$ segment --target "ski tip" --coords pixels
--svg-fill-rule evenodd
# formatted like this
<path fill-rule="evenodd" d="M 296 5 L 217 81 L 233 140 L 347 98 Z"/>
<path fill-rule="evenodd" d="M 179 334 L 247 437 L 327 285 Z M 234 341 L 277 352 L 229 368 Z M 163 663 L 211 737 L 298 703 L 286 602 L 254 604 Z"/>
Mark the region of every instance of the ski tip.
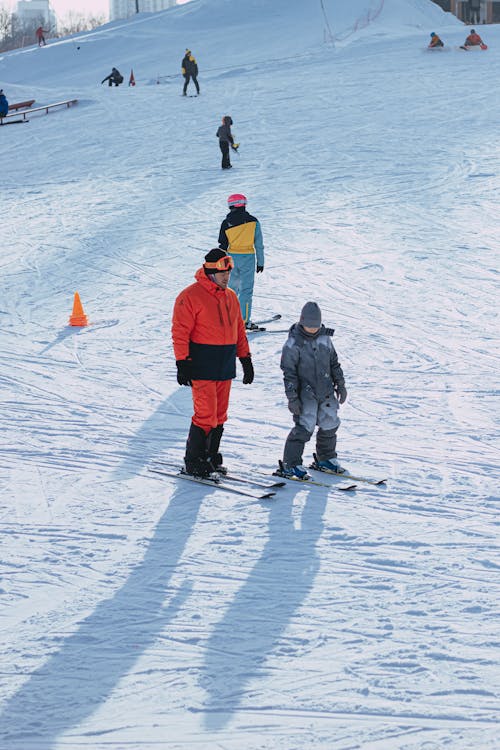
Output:
<path fill-rule="evenodd" d="M 343 492 L 354 491 L 358 488 L 356 484 L 352 484 L 350 485 L 343 486 L 339 486 L 335 487 L 333 484 L 332 487 L 333 488 Z"/>
<path fill-rule="evenodd" d="M 271 499 L 275 497 L 276 493 L 274 492 L 268 492 L 260 495 L 260 498 L 263 499 Z"/>

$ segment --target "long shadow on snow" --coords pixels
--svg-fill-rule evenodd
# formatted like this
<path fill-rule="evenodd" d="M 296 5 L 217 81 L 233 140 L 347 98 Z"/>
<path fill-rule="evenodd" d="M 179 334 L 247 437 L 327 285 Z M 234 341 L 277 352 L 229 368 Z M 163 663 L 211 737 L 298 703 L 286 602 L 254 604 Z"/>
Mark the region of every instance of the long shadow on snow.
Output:
<path fill-rule="evenodd" d="M 128 440 L 126 452 L 120 464 L 113 473 L 111 478 L 115 481 L 123 481 L 134 476 L 153 459 L 163 457 L 175 446 L 184 453 L 185 441 L 189 432 L 192 410 L 191 388 L 180 388 L 165 399 L 142 425 L 138 431 Z M 179 443 L 179 435 L 183 436 Z M 179 458 L 179 466 L 183 460 Z"/>
<path fill-rule="evenodd" d="M 241 587 L 223 618 L 216 626 L 209 640 L 202 675 L 203 686 L 210 695 L 204 707 L 206 728 L 213 730 L 222 729 L 230 720 L 243 700 L 247 684 L 265 673 L 265 663 L 268 656 L 279 651 L 283 633 L 311 589 L 319 566 L 319 561 L 316 546 L 323 529 L 323 517 L 327 499 L 327 491 L 316 488 L 309 492 L 299 528 L 295 528 L 292 515 L 293 498 L 281 498 L 270 505 L 268 542 L 245 584 Z M 287 663 L 291 657 L 287 652 Z"/>
<path fill-rule="evenodd" d="M 4 750 L 24 750 L 28 747 L 45 750 L 54 748 L 60 735 L 77 726 L 104 703 L 118 683 L 130 671 L 137 660 L 153 642 L 158 633 L 172 620 L 190 593 L 190 586 L 186 584 L 176 591 L 168 587 L 195 524 L 204 491 L 202 487 L 195 500 L 191 489 L 177 488 L 158 524 L 143 559 L 132 572 L 122 588 L 110 599 L 99 604 L 93 613 L 83 620 L 74 634 L 65 639 L 58 651 L 47 659 L 7 703 L 0 718 L 0 747 Z"/>

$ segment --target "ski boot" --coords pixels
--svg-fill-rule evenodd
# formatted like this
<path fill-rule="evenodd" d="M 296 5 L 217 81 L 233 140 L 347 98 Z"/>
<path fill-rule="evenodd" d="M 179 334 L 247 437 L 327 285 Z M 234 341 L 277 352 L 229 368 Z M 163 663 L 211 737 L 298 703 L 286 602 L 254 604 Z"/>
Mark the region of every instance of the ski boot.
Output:
<path fill-rule="evenodd" d="M 300 465 L 293 466 L 289 466 L 280 461 L 279 464 L 279 469 L 275 473 L 276 475 L 281 476 L 285 478 L 298 480 L 301 481 L 306 481 L 311 478 L 304 466 Z"/>
<path fill-rule="evenodd" d="M 314 469 L 328 473 L 338 474 L 342 474 L 346 472 L 346 469 L 340 465 L 336 458 L 334 458 L 318 461 L 316 454 L 314 454 L 314 460 L 310 467 L 312 469 Z"/>
<path fill-rule="evenodd" d="M 259 330 L 259 326 L 255 323 L 251 321 L 247 321 L 245 325 L 246 330 L 251 331 L 255 331 Z"/>

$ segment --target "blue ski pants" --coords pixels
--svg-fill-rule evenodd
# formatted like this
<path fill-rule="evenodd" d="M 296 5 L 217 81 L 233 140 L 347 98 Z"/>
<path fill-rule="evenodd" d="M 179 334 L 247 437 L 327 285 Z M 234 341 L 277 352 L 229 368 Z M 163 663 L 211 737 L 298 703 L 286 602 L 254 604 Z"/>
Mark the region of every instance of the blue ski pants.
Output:
<path fill-rule="evenodd" d="M 251 320 L 252 299 L 253 293 L 256 262 L 254 253 L 243 254 L 234 254 L 231 256 L 234 262 L 234 267 L 231 273 L 228 286 L 237 294 L 240 304 L 242 317 L 245 323 Z"/>

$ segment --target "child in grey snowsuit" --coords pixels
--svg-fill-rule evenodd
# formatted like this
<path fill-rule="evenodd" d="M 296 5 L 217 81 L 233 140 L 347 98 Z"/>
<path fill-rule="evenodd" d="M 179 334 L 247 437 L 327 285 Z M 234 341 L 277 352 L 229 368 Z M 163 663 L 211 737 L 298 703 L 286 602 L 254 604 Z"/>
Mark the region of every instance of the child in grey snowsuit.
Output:
<path fill-rule="evenodd" d="M 304 479 L 309 477 L 301 463 L 305 443 L 309 441 L 317 425 L 316 448 L 317 461 L 321 467 L 340 473 L 344 471 L 337 461 L 336 444 L 336 434 L 340 421 L 338 417 L 338 403 L 344 403 L 347 397 L 343 372 L 331 339 L 334 330 L 325 328 L 321 321 L 321 310 L 315 302 L 307 302 L 301 312 L 300 321 L 291 327 L 288 339 L 283 347 L 280 366 L 284 374 L 284 384 L 289 408 L 295 423 L 286 441 L 283 458 L 283 468 L 286 475 Z"/>

